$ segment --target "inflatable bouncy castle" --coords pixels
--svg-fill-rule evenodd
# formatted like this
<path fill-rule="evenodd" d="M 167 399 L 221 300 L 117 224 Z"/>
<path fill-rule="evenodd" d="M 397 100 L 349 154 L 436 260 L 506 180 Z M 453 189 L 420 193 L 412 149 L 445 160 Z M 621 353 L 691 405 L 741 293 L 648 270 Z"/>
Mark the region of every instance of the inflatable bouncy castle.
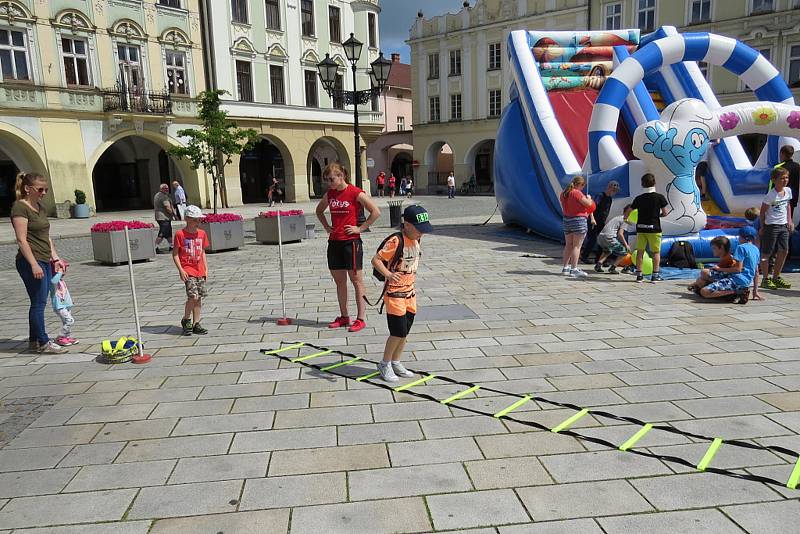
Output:
<path fill-rule="evenodd" d="M 656 175 L 658 191 L 667 196 L 669 214 L 662 219 L 665 253 L 671 245 L 670 235 L 693 243 L 697 257 L 709 257 L 708 239 L 725 232 L 718 220 L 710 225 L 694 180 L 695 167 L 702 161 L 708 161 L 707 183 L 709 194 L 721 213 L 739 215 L 749 207 L 759 207 L 768 187 L 770 170 L 778 163 L 780 146 L 789 145 L 800 150 L 800 112 L 786 83 L 774 66 L 754 49 L 731 38 L 707 33 L 679 33 L 674 27 L 666 27 L 641 38 L 638 30 L 572 32 L 511 31 L 508 49 L 512 77 L 511 100 L 503 112 L 495 146 L 495 190 L 504 222 L 521 225 L 545 237 L 562 240 L 561 211 L 558 195 L 576 173 L 587 177 L 589 193 L 596 197 L 614 179 L 621 187 L 612 207 L 613 216 L 642 191 L 639 178 L 647 171 Z M 739 77 L 754 93 L 758 101 L 721 107 L 696 62 L 700 61 L 723 67 Z M 757 162 L 751 162 L 736 136 L 751 133 L 768 134 L 768 141 Z M 666 105 L 659 114 L 653 99 L 654 95 Z"/>

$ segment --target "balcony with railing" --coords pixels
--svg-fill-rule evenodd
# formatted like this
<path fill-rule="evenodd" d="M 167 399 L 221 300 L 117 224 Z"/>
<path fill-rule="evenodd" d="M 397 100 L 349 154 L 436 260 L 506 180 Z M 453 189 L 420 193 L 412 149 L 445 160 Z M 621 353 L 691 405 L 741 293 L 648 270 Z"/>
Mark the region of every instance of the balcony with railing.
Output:
<path fill-rule="evenodd" d="M 127 87 L 123 84 L 119 83 L 112 88 L 102 89 L 103 101 L 103 112 L 123 112 L 168 115 L 172 114 L 173 101 L 170 94 L 166 91 L 150 91 Z"/>

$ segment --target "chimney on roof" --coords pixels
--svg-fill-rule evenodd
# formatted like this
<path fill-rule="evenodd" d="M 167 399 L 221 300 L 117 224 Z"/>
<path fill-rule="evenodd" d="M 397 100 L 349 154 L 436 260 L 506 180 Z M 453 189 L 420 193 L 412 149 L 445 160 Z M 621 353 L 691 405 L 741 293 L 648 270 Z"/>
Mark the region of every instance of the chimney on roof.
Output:
<path fill-rule="evenodd" d="M 400 54 L 398 53 L 392 53 L 391 55 L 391 59 L 392 63 L 399 63 L 400 61 Z"/>

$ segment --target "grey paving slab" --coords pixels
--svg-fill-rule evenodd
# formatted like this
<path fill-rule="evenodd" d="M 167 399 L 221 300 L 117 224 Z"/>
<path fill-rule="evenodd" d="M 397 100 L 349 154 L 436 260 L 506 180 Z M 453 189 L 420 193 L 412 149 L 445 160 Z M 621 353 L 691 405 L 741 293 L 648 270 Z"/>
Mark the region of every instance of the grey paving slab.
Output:
<path fill-rule="evenodd" d="M 751 504 L 725 507 L 721 510 L 750 534 L 763 534 L 779 532 L 790 532 L 796 529 L 797 519 L 800 515 L 800 502 L 796 500 L 789 500 L 780 502 Z"/>
<path fill-rule="evenodd" d="M 615 481 L 589 482 L 520 488 L 517 492 L 528 511 L 537 521 L 543 521 L 589 517 L 647 512 L 654 508 L 626 481 L 617 480 Z"/>
<path fill-rule="evenodd" d="M 663 533 L 690 532 L 700 534 L 741 534 L 741 529 L 716 509 L 706 510 L 673 512 L 669 512 L 601 518 L 597 520 L 607 534 Z"/>
<path fill-rule="evenodd" d="M 171 436 L 180 436 L 204 434 L 214 434 L 226 432 L 235 432 L 268 430 L 272 427 L 274 412 L 253 412 L 255 413 L 185 417 L 180 420 L 172 432 Z"/>
<path fill-rule="evenodd" d="M 98 424 L 86 424 L 84 425 L 75 425 L 60 427 L 29 428 L 24 430 L 6 446 L 9 448 L 17 448 L 40 447 L 59 445 L 73 445 L 89 443 L 99 431 L 102 425 Z"/>
<path fill-rule="evenodd" d="M 232 409 L 229 411 L 232 413 L 241 413 L 286 410 L 309 407 L 309 394 L 283 394 L 285 395 L 261 396 L 238 398 L 234 400 Z"/>
<path fill-rule="evenodd" d="M 346 406 L 371 404 L 393 402 L 392 392 L 385 390 L 377 389 L 352 390 L 348 391 L 318 392 L 311 393 L 310 398 L 310 404 L 312 408 L 321 407 Z"/>
<path fill-rule="evenodd" d="M 391 498 L 442 493 L 462 492 L 472 490 L 472 485 L 462 465 L 456 463 L 427 466 L 399 467 L 383 469 L 356 471 L 349 473 L 348 479 L 350 500 L 365 500 L 383 498 Z"/>
<path fill-rule="evenodd" d="M 211 415 L 219 415 L 229 413 L 234 401 L 230 399 L 221 399 L 219 400 L 202 400 L 198 401 L 194 400 L 169 402 L 162 402 L 150 413 L 149 418 L 172 418 L 196 416 Z"/>
<path fill-rule="evenodd" d="M 150 527 L 150 521 L 125 521 L 123 522 L 107 522 L 95 524 L 85 524 L 70 526 L 51 526 L 42 528 L 18 529 L 14 531 L 17 534 L 147 534 Z"/>
<path fill-rule="evenodd" d="M 595 521 L 591 519 L 574 519 L 576 520 L 553 521 L 539 522 L 521 525 L 507 526 L 502 526 L 497 529 L 500 534 L 571 534 L 579 532 L 582 534 L 605 534 Z"/>
<path fill-rule="evenodd" d="M 348 501 L 347 492 L 346 473 L 332 473 L 309 474 L 290 476 L 283 476 L 246 480 L 239 510 L 245 510 L 272 508 L 284 508 L 344 502 Z"/>
<path fill-rule="evenodd" d="M 104 464 L 112 463 L 119 453 L 124 447 L 126 443 L 118 442 L 110 442 L 112 443 L 91 444 L 74 446 L 59 464 L 59 467 L 65 467 Z"/>
<path fill-rule="evenodd" d="M 435 528 L 442 529 L 466 528 L 527 522 L 530 518 L 515 494 L 512 490 L 501 489 L 431 496 L 427 498 L 428 505 Z"/>
<path fill-rule="evenodd" d="M 423 439 L 423 434 L 420 425 L 417 421 L 400 421 L 402 422 L 380 423 L 372 423 L 357 425 L 342 425 L 337 428 L 339 445 L 349 445 L 388 442 L 413 441 Z"/>
<path fill-rule="evenodd" d="M 9 528 L 38 527 L 59 524 L 68 524 L 120 520 L 136 495 L 136 490 L 126 489 L 70 494 L 14 498 L 0 510 L 0 524 Z"/>
<path fill-rule="evenodd" d="M 411 497 L 386 500 L 303 507 L 294 509 L 292 517 L 292 534 L 316 534 L 320 532 L 335 534 L 381 534 L 427 532 L 432 528 L 423 499 Z M 402 514 L 396 512 L 402 510 Z"/>
<path fill-rule="evenodd" d="M 198 398 L 201 399 L 219 399 L 271 395 L 275 389 L 275 383 L 254 383 L 250 384 L 218 385 L 204 386 Z"/>
<path fill-rule="evenodd" d="M 324 425 L 355 424 L 372 422 L 372 414 L 369 406 L 342 406 L 340 407 L 312 408 L 281 411 L 276 413 L 274 428 L 279 429 L 291 428 L 312 427 Z"/>
<path fill-rule="evenodd" d="M 194 458 L 183 458 L 179 460 L 177 465 L 169 478 L 169 484 L 176 484 L 237 479 L 260 478 L 266 476 L 270 453 L 247 453 L 245 454 L 232 454 Z"/>
<path fill-rule="evenodd" d="M 405 466 L 427 464 L 449 463 L 455 461 L 462 461 L 480 459 L 484 458 L 480 450 L 472 438 L 453 438 L 449 439 L 428 440 L 415 442 L 393 443 L 388 444 L 389 452 L 393 466 Z"/>
<path fill-rule="evenodd" d="M 235 453 L 307 448 L 330 447 L 337 445 L 336 427 L 330 426 L 327 427 L 291 429 L 256 432 L 236 433 L 229 451 Z"/>
<path fill-rule="evenodd" d="M 93 441 L 95 443 L 118 441 L 125 441 L 139 439 L 159 438 L 169 436 L 177 423 L 177 418 L 165 419 L 134 421 L 129 421 L 105 424 Z"/>
<path fill-rule="evenodd" d="M 0 472 L 33 470 L 38 469 L 46 469 L 55 467 L 71 450 L 71 446 L 55 446 L 53 447 L 39 447 L 30 449 L 10 450 L 12 449 L 0 450 Z"/>
<path fill-rule="evenodd" d="M 64 492 L 75 492 L 127 488 L 136 488 L 146 486 L 164 485 L 175 465 L 175 460 L 159 460 L 161 461 L 138 462 L 107 465 L 95 465 L 82 467 L 78 473 L 65 488 Z"/>
<path fill-rule="evenodd" d="M 671 422 L 676 428 L 700 435 L 722 437 L 726 439 L 742 439 L 759 438 L 784 435 L 788 433 L 787 429 L 762 415 L 748 415 L 741 416 L 706 419 L 696 419 Z"/>
<path fill-rule="evenodd" d="M 226 481 L 163 486 L 141 488 L 127 516 L 132 519 L 176 517 L 235 511 L 241 492 L 243 481 L 233 481 Z"/>
<path fill-rule="evenodd" d="M 134 462 L 139 461 L 225 454 L 233 438 L 233 434 L 215 434 L 217 435 L 198 436 L 176 437 L 136 441 L 132 441 L 128 443 L 118 457 L 116 462 Z"/>
<path fill-rule="evenodd" d="M 557 482 L 571 482 L 651 476 L 671 473 L 670 469 L 660 461 L 656 459 L 632 454 L 627 454 L 614 450 L 607 450 L 577 454 L 568 454 L 554 455 L 541 458 L 541 461 L 547 470 Z"/>
<path fill-rule="evenodd" d="M 207 534 L 229 533 L 244 534 L 284 534 L 288 531 L 289 521 L 289 509 L 283 510 L 263 510 L 247 512 L 227 513 L 180 518 L 158 520 L 154 522 L 149 534 L 182 534 L 186 533 Z"/>
<path fill-rule="evenodd" d="M 9 498 L 59 493 L 77 473 L 77 468 L 65 468 L 63 469 L 54 469 L 31 471 L 12 472 L 0 474 L 0 498 Z"/>
<path fill-rule="evenodd" d="M 482 436 L 475 438 L 486 458 L 504 458 L 520 456 L 542 455 L 575 452 L 581 452 L 585 450 L 580 442 L 568 436 L 541 431 L 517 433 L 508 435 Z"/>
<path fill-rule="evenodd" d="M 775 407 L 751 396 L 740 396 L 736 397 L 730 397 L 677 401 L 676 404 L 683 410 L 689 413 L 695 417 L 718 417 L 766 413 L 776 411 Z"/>
<path fill-rule="evenodd" d="M 420 422 L 421 427 L 427 439 L 432 439 L 497 434 L 503 434 L 509 432 L 499 419 L 482 415 L 472 416 L 453 418 L 424 420 Z"/>
<path fill-rule="evenodd" d="M 552 479 L 536 457 L 524 457 L 522 458 L 506 458 L 502 459 L 469 461 L 464 464 L 476 489 L 492 489 L 539 485 L 553 483 Z"/>
<path fill-rule="evenodd" d="M 385 467 L 389 467 L 389 458 L 384 444 L 372 444 L 370 445 L 360 445 L 306 449 L 294 451 L 273 451 L 269 468 L 269 476 L 276 476 L 322 472 L 345 471 Z"/>
<path fill-rule="evenodd" d="M 650 479 L 633 480 L 631 484 L 659 510 L 672 510 L 722 506 L 727 505 L 777 500 L 781 497 L 765 485 L 744 480 L 708 473 L 675 475 Z"/>

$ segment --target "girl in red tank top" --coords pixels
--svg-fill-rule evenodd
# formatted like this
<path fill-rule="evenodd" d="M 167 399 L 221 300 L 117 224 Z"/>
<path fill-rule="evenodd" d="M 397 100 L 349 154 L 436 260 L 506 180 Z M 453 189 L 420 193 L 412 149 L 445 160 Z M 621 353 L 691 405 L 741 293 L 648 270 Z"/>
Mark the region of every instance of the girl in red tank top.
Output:
<path fill-rule="evenodd" d="M 329 189 L 320 201 L 316 209 L 316 216 L 329 235 L 327 255 L 328 267 L 335 282 L 341 315 L 329 324 L 329 328 L 349 327 L 349 332 L 357 332 L 366 326 L 365 319 L 366 305 L 363 297 L 365 293 L 362 275 L 363 261 L 363 248 L 360 236 L 380 215 L 380 211 L 363 190 L 350 184 L 348 171 L 339 163 L 331 163 L 323 169 L 322 179 L 329 184 Z M 356 320 L 351 324 L 348 311 L 348 276 L 355 290 L 358 315 Z M 371 215 L 359 226 L 358 215 L 364 207 Z M 330 210 L 332 222 L 329 223 L 325 214 L 326 209 Z"/>

